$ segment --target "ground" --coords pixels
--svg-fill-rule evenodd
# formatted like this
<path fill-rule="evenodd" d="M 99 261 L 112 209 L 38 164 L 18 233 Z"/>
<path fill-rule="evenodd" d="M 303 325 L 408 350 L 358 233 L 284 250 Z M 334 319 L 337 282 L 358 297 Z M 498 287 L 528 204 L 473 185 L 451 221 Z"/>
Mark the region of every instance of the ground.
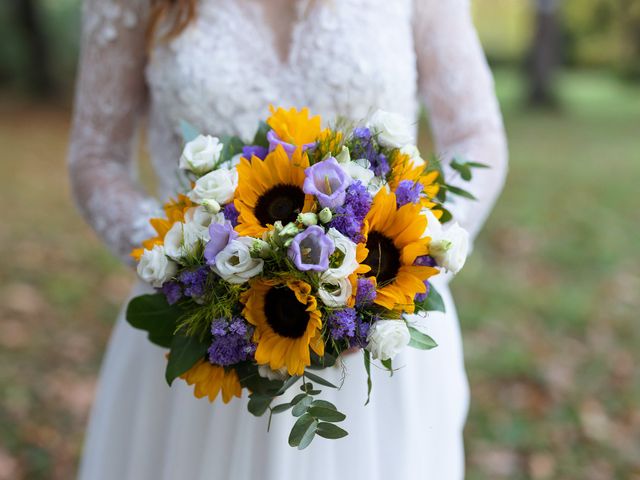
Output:
<path fill-rule="evenodd" d="M 560 78 L 562 107 L 555 112 L 526 110 L 519 102 L 521 83 L 514 72 L 498 71 L 497 82 L 509 136 L 511 163 L 507 186 L 466 267 L 453 284 L 463 330 L 472 401 L 466 432 L 468 479 L 556 479 L 571 480 L 640 479 L 640 334 L 637 313 L 640 309 L 640 213 L 637 196 L 640 173 L 640 92 L 608 75 L 593 73 L 569 73 Z M 0 108 L 0 204 L 3 208 L 0 241 L 0 479 L 73 479 L 101 357 L 113 322 L 133 280 L 133 273 L 115 261 L 73 210 L 65 166 L 70 112 L 64 108 L 5 97 Z"/>

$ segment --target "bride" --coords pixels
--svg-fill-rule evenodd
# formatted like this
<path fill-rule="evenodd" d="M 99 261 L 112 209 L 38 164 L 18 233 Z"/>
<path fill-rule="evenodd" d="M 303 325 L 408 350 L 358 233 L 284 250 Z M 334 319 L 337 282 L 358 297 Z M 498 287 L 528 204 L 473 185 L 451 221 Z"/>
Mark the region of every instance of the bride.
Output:
<path fill-rule="evenodd" d="M 80 210 L 106 244 L 126 261 L 132 247 L 153 234 L 147 220 L 160 214 L 160 202 L 178 191 L 176 172 L 181 151 L 180 120 L 188 121 L 202 131 L 213 135 L 236 134 L 249 139 L 270 105 L 305 107 L 327 119 L 340 115 L 360 120 L 379 107 L 417 120 L 422 103 L 426 106 L 438 153 L 447 161 L 455 154 L 492 166 L 477 173 L 466 187 L 478 201 L 461 200 L 453 206 L 454 216 L 473 236 L 479 231 L 501 188 L 506 170 L 505 137 L 491 77 L 471 20 L 468 0 L 85 0 L 83 40 L 69 163 L 73 188 Z M 447 314 L 429 313 L 422 326 L 440 345 L 429 353 L 408 348 L 394 363 L 403 367 L 390 379 L 384 371 L 375 371 L 371 403 L 365 407 L 366 383 L 361 355 L 348 355 L 344 361 L 348 378 L 340 392 L 323 392 L 348 415 L 344 425 L 351 435 L 338 441 L 318 440 L 304 452 L 287 446 L 291 418 L 278 417 L 267 434 L 265 418 L 255 418 L 246 412 L 246 396 L 227 405 L 195 399 L 184 381 L 169 388 L 163 380 L 165 353 L 119 317 L 103 365 L 97 397 L 90 420 L 79 476 L 82 480 L 163 479 L 406 479 L 458 480 L 464 476 L 463 429 L 469 400 L 459 328 L 446 277 L 433 282 L 445 299 Z M 145 120 L 148 148 L 158 180 L 158 198 L 147 195 L 136 181 L 134 160 L 140 126 Z M 132 294 L 141 294 L 146 287 L 139 284 Z"/>

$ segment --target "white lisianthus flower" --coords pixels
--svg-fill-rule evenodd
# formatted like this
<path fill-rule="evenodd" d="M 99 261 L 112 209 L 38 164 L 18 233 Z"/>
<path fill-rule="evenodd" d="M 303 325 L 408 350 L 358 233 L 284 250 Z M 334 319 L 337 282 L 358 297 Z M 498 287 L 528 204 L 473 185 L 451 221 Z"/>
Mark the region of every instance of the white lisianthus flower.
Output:
<path fill-rule="evenodd" d="M 429 209 L 426 213 L 428 222 L 425 234 L 431 238 L 429 249 L 429 253 L 436 261 L 439 266 L 454 273 L 458 273 L 463 267 L 469 252 L 469 233 L 456 222 L 446 228 L 437 219 Z"/>
<path fill-rule="evenodd" d="M 180 159 L 179 168 L 189 170 L 198 175 L 203 175 L 212 170 L 219 159 L 223 146 L 217 137 L 200 135 L 193 140 L 187 143 L 184 148 Z"/>
<path fill-rule="evenodd" d="M 422 167 L 426 164 L 420 153 L 416 145 L 412 144 L 407 144 L 400 149 L 400 153 L 404 154 L 410 157 L 411 161 L 411 165 L 415 168 L 416 167 Z"/>
<path fill-rule="evenodd" d="M 201 241 L 206 242 L 209 240 L 209 235 L 208 228 L 200 226 L 195 222 L 184 223 L 180 222 L 175 222 L 165 236 L 164 241 L 164 246 L 166 255 L 177 261 L 186 256 L 192 254 Z"/>
<path fill-rule="evenodd" d="M 368 125 L 377 137 L 378 142 L 383 145 L 392 148 L 401 148 L 406 145 L 414 142 L 414 125 L 404 117 L 400 115 L 382 110 L 377 110 L 369 120 Z"/>
<path fill-rule="evenodd" d="M 357 159 L 357 160 L 339 164 L 340 167 L 355 181 L 360 181 L 364 186 L 368 186 L 373 179 L 375 174 L 370 168 L 370 162 L 365 159 Z"/>
<path fill-rule="evenodd" d="M 172 261 L 167 258 L 163 247 L 159 245 L 155 245 L 152 250 L 145 250 L 137 266 L 137 273 L 142 280 L 159 289 L 164 283 L 172 278 L 177 273 L 177 265 Z"/>
<path fill-rule="evenodd" d="M 188 195 L 191 200 L 199 203 L 206 200 L 210 201 L 212 200 L 216 202 L 221 206 L 231 201 L 238 184 L 238 174 L 236 169 L 219 169 L 211 172 L 196 180 L 194 188 L 190 191 Z"/>
<path fill-rule="evenodd" d="M 335 157 L 336 159 L 339 164 L 346 164 L 350 162 L 351 160 L 350 153 L 349 149 L 345 146 L 343 146 L 341 152 Z"/>
<path fill-rule="evenodd" d="M 371 354 L 374 359 L 387 360 L 392 359 L 409 344 L 411 338 L 409 330 L 404 320 L 377 320 L 371 327 L 367 337 L 368 344 L 366 348 Z"/>
<path fill-rule="evenodd" d="M 340 278 L 336 278 L 323 275 L 320 279 L 318 291 L 318 296 L 324 304 L 329 307 L 338 307 L 345 306 L 352 295 L 353 291 L 353 287 L 348 278 L 344 277 Z"/>
<path fill-rule="evenodd" d="M 367 187 L 367 191 L 373 196 L 375 197 L 376 194 L 383 188 L 387 185 L 386 180 L 380 177 L 374 177 L 371 181 Z"/>
<path fill-rule="evenodd" d="M 287 367 L 283 367 L 277 370 L 273 370 L 267 365 L 258 365 L 258 373 L 260 377 L 265 378 L 269 380 L 276 380 L 280 381 L 285 380 L 289 377 Z"/>
<path fill-rule="evenodd" d="M 357 245 L 352 241 L 334 228 L 330 228 L 327 233 L 327 235 L 334 243 L 336 249 L 333 253 L 338 253 L 338 250 L 343 257 L 340 265 L 328 269 L 325 274 L 328 278 L 338 279 L 345 278 L 350 275 L 358 268 L 359 264 L 356 258 L 356 253 Z"/>
<path fill-rule="evenodd" d="M 183 255 L 183 224 L 180 222 L 175 222 L 165 235 L 164 240 L 164 246 L 166 255 L 175 260 L 179 260 Z"/>
<path fill-rule="evenodd" d="M 255 241 L 255 238 L 245 237 L 241 237 L 231 241 L 226 247 L 216 255 L 215 261 L 215 265 L 212 266 L 212 270 L 226 281 L 233 284 L 241 284 L 246 282 L 251 278 L 262 272 L 264 261 L 260 258 L 253 258 L 251 255 L 251 249 Z"/>

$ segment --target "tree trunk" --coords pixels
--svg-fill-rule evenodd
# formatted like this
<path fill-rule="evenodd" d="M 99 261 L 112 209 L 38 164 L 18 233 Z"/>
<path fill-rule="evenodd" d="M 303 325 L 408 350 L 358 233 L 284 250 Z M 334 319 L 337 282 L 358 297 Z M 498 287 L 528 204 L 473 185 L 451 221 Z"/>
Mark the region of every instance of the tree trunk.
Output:
<path fill-rule="evenodd" d="M 527 67 L 527 73 L 529 84 L 529 90 L 528 95 L 530 104 L 538 106 L 553 106 L 556 102 L 553 86 L 555 70 L 560 63 L 560 30 L 557 12 L 559 0 L 535 0 L 536 18 L 536 27 L 531 48 L 528 56 Z"/>

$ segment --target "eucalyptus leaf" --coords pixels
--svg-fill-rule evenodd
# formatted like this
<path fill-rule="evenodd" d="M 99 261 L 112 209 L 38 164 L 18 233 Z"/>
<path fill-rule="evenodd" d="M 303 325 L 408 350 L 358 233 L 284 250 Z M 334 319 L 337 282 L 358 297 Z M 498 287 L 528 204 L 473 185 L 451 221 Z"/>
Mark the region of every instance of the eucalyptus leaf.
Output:
<path fill-rule="evenodd" d="M 180 376 L 188 370 L 204 357 L 208 349 L 209 345 L 209 341 L 204 341 L 195 336 L 191 336 L 175 335 L 171 343 L 171 348 L 165 373 L 165 377 L 168 384 L 171 385 L 174 379 Z"/>
<path fill-rule="evenodd" d="M 293 407 L 292 412 L 292 416 L 298 417 L 302 415 L 306 412 L 313 401 L 313 398 L 310 396 L 306 396 L 301 400 Z"/>
<path fill-rule="evenodd" d="M 273 399 L 273 397 L 267 395 L 263 395 L 252 393 L 249 397 L 249 401 L 247 407 L 249 412 L 256 416 L 262 416 L 268 408 Z"/>
<path fill-rule="evenodd" d="M 332 423 L 326 423 L 318 423 L 316 433 L 320 436 L 327 439 L 337 439 L 342 438 L 348 435 L 347 431 Z"/>
<path fill-rule="evenodd" d="M 162 347 L 169 348 L 175 331 L 178 320 L 183 313 L 182 309 L 176 305 L 171 306 L 167 302 L 164 294 L 148 294 L 136 297 L 131 300 L 127 306 L 126 317 L 127 321 L 135 328 L 143 330 L 147 332 L 150 341 Z"/>
<path fill-rule="evenodd" d="M 300 450 L 302 450 L 309 446 L 315 436 L 317 429 L 318 421 L 314 420 L 302 437 L 299 443 L 298 448 Z"/>
<path fill-rule="evenodd" d="M 272 407 L 271 411 L 273 414 L 277 414 L 282 413 L 286 411 L 292 407 L 292 403 L 283 403 L 285 404 L 280 404 L 273 407 Z"/>
<path fill-rule="evenodd" d="M 328 387 L 337 389 L 338 387 L 326 380 L 321 377 L 310 372 L 306 371 L 304 375 L 305 375 L 305 377 L 317 383 Z"/>
<path fill-rule="evenodd" d="M 284 393 L 299 380 L 300 376 L 291 376 L 290 378 L 285 381 L 277 392 L 276 395 L 280 395 Z"/>
<path fill-rule="evenodd" d="M 437 343 L 429 336 L 421 332 L 414 327 L 409 326 L 409 330 L 411 337 L 409 344 L 410 347 L 412 347 L 424 350 L 428 350 L 436 347 Z"/>
<path fill-rule="evenodd" d="M 312 416 L 306 413 L 301 416 L 297 420 L 291 430 L 288 441 L 289 445 L 293 447 L 297 447 L 300 443 L 302 439 L 309 429 L 312 428 L 315 430 L 317 422 Z"/>
<path fill-rule="evenodd" d="M 301 393 L 297 395 L 291 400 L 291 404 L 294 405 L 296 404 L 304 398 L 308 396 L 307 395 L 306 393 Z"/>
<path fill-rule="evenodd" d="M 339 422 L 343 421 L 346 417 L 344 414 L 334 409 L 320 406 L 312 406 L 308 409 L 308 413 L 314 417 L 320 420 L 328 422 Z"/>
<path fill-rule="evenodd" d="M 337 361 L 337 357 L 326 352 L 322 357 L 318 356 L 315 352 L 311 352 L 311 365 L 307 369 L 320 370 L 335 365 L 336 361 Z"/>
<path fill-rule="evenodd" d="M 311 406 L 316 407 L 316 406 L 321 407 L 337 410 L 337 407 L 333 404 L 332 403 L 325 400 L 323 400 L 317 399 L 319 400 L 314 400 L 311 405 Z"/>

